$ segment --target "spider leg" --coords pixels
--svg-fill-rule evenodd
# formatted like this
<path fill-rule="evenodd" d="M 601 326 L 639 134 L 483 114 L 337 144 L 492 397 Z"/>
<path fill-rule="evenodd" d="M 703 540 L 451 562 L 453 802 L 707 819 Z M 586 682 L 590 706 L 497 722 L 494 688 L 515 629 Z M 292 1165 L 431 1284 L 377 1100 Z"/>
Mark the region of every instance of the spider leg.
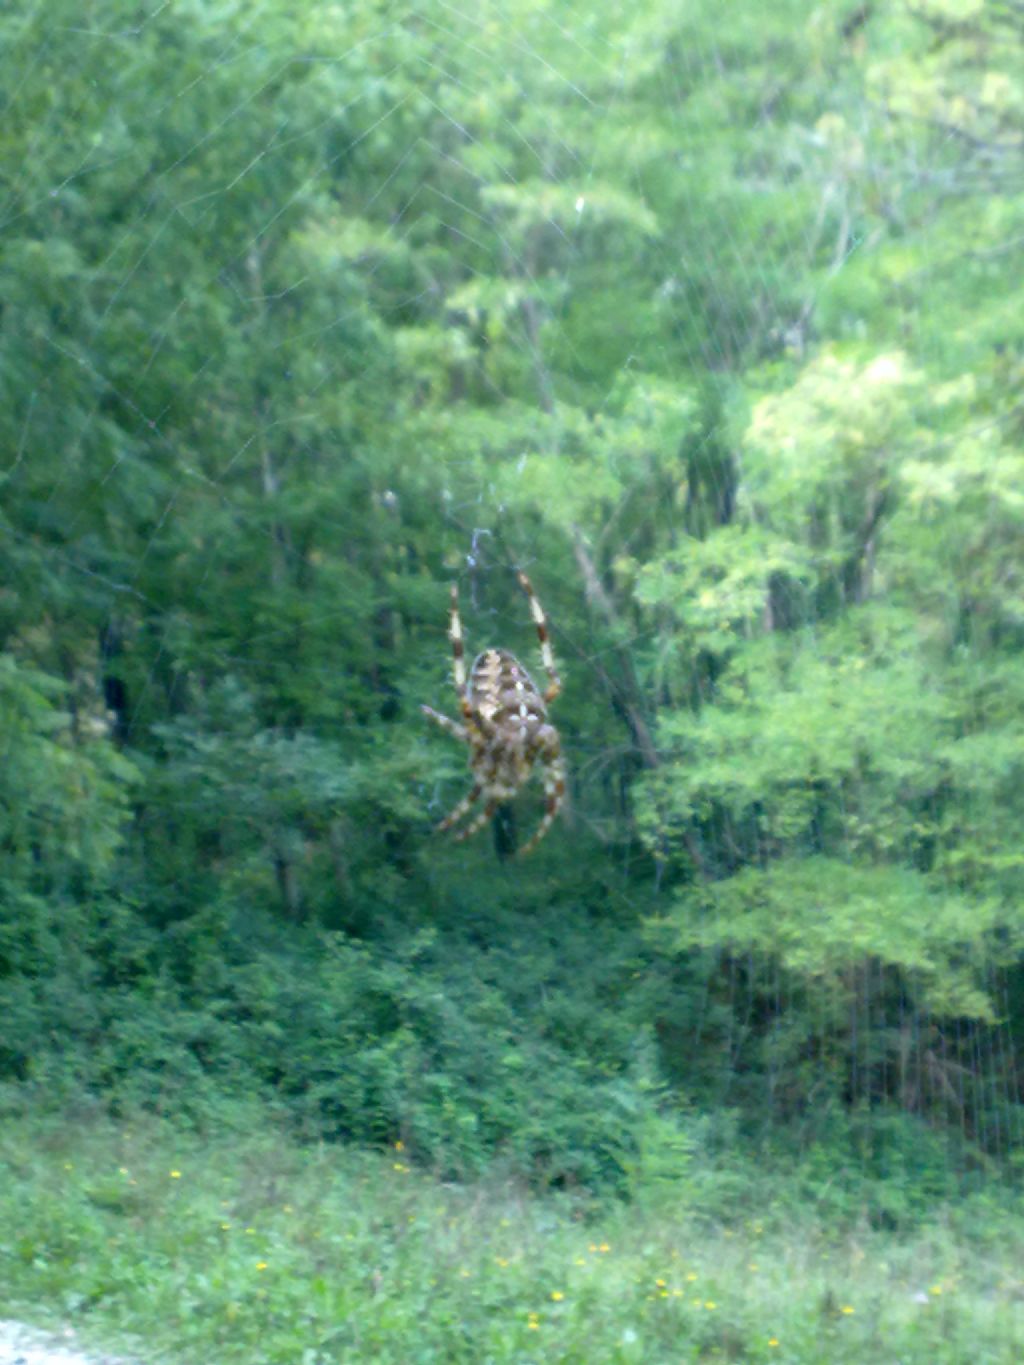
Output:
<path fill-rule="evenodd" d="M 449 637 L 452 646 L 453 660 L 453 680 L 463 718 L 468 721 L 471 717 L 471 709 L 467 696 L 467 687 L 463 635 L 458 600 L 458 589 L 456 583 L 451 583 Z"/>
<path fill-rule="evenodd" d="M 464 726 L 426 705 L 421 705 L 421 710 L 425 716 L 447 732 L 451 734 L 457 739 L 464 742 L 468 739 L 467 731 Z"/>
<path fill-rule="evenodd" d="M 450 828 L 460 820 L 468 811 L 480 795 L 483 789 L 482 784 L 475 783 L 466 797 L 455 806 L 446 817 L 435 826 L 435 832 L 442 832 Z M 456 837 L 465 837 L 465 832 Z"/>
<path fill-rule="evenodd" d="M 564 800 L 566 785 L 566 772 L 557 735 L 553 734 L 541 754 L 545 797 L 545 813 L 537 830 L 533 836 L 518 852 L 517 856 L 523 856 L 531 852 L 544 837 L 556 818 Z"/>
<path fill-rule="evenodd" d="M 559 695 L 562 685 L 555 663 L 549 637 L 546 617 L 530 581 L 524 572 L 518 570 L 517 577 L 520 585 L 528 598 L 532 617 L 537 631 L 543 664 L 550 683 L 544 694 L 544 703 L 550 703 Z"/>
<path fill-rule="evenodd" d="M 480 830 L 490 821 L 498 807 L 499 803 L 495 798 L 488 801 L 483 810 L 463 829 L 454 836 L 455 842 L 460 842 L 469 838 Z"/>

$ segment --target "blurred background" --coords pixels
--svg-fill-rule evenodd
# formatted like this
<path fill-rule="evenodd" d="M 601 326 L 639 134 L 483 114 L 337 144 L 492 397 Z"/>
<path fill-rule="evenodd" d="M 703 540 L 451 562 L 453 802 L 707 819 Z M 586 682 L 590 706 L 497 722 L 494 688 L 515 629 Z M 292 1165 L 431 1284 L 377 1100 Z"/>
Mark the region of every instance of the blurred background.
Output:
<path fill-rule="evenodd" d="M 17 0 L 0 21 L 0 1104 L 8 1114 L 161 1114 L 203 1132 L 259 1114 L 297 1136 L 385 1149 L 452 1180 L 499 1171 L 531 1188 L 625 1197 L 673 1189 L 703 1162 L 732 1163 L 712 1193 L 716 1211 L 742 1207 L 762 1162 L 814 1175 L 837 1211 L 897 1223 L 942 1197 L 1010 1178 L 1021 1159 L 1024 1015 L 1024 11 L 1010 0 L 681 3 L 347 4 Z M 455 715 L 447 616 L 450 583 L 459 584 L 468 654 L 499 645 L 542 672 L 516 568 L 528 571 L 547 614 L 565 689 L 553 708 L 570 772 L 567 810 L 529 859 L 498 856 L 541 820 L 539 781 L 489 830 L 458 846 L 430 830 L 471 785 L 463 747 L 423 721 L 421 703 Z"/>

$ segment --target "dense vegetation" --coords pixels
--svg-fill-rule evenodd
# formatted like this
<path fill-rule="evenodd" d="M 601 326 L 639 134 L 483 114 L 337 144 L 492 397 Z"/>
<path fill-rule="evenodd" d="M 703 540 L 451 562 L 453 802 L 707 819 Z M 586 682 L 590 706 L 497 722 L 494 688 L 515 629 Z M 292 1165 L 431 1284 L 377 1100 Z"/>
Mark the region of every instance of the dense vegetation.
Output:
<path fill-rule="evenodd" d="M 631 1193 L 676 1177 L 690 1157 L 755 1140 L 868 1174 L 872 1216 L 897 1219 L 1014 1161 L 1023 1122 L 1018 1077 L 1024 1040 L 1024 273 L 1024 11 L 1004 0 L 884 0 L 876 5 L 527 3 L 302 5 L 54 0 L 8 6 L 0 18 L 0 735 L 0 1098 L 5 1109 L 101 1102 L 117 1116 L 148 1109 L 204 1126 L 259 1106 L 303 1135 L 388 1146 L 449 1176 L 508 1169 L 542 1185 Z M 488 835 L 455 847 L 429 832 L 466 789 L 465 754 L 422 721 L 420 702 L 450 711 L 447 584 L 460 582 L 470 643 L 535 652 L 514 566 L 528 567 L 547 611 L 567 686 L 555 709 L 571 770 L 571 810 L 528 861 L 500 859 Z M 516 802 L 521 843 L 541 814 L 536 794 Z"/>
<path fill-rule="evenodd" d="M 223 1365 L 327 1365 L 365 1360 L 384 1365 L 677 1365 L 683 1362 L 741 1362 L 747 1365 L 873 1365 L 888 1359 L 911 1365 L 1018 1365 L 1024 1314 L 1020 1224 L 990 1195 L 965 1201 L 944 1218 L 909 1230 L 903 1238 L 862 1226 L 836 1235 L 817 1196 L 826 1182 L 809 1180 L 799 1189 L 752 1180 L 743 1214 L 726 1225 L 693 1216 L 694 1183 L 712 1192 L 692 1166 L 683 1196 L 606 1206 L 585 1217 L 563 1196 L 530 1199 L 509 1182 L 441 1185 L 409 1167 L 403 1151 L 380 1154 L 290 1144 L 262 1133 L 198 1139 L 169 1124 L 93 1125 L 86 1133 L 36 1120 L 6 1124 L 0 1135 L 0 1314 L 33 1317 L 144 1358 Z"/>

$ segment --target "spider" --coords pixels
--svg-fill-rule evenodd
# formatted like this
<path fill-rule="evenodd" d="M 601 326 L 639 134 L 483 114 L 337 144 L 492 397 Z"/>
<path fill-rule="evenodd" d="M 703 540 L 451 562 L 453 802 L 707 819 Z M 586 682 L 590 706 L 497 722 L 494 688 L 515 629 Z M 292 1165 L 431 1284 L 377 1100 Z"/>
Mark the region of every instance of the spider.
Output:
<path fill-rule="evenodd" d="M 454 684 L 463 721 L 457 722 L 425 705 L 421 709 L 430 720 L 469 746 L 469 765 L 474 781 L 471 790 L 436 828 L 439 833 L 453 827 L 467 814 L 477 799 L 484 797 L 484 809 L 454 836 L 457 841 L 467 839 L 486 825 L 500 805 L 511 800 L 528 779 L 537 760 L 542 763 L 546 811 L 535 834 L 520 851 L 520 856 L 530 852 L 550 829 L 564 801 L 566 777 L 558 731 L 548 720 L 547 707 L 561 692 L 561 682 L 555 666 L 545 615 L 526 574 L 518 571 L 517 579 L 528 599 L 540 646 L 542 663 L 549 680 L 543 695 L 515 656 L 504 649 L 488 649 L 476 656 L 467 681 L 457 586 L 452 583 L 449 634 L 452 647 Z"/>

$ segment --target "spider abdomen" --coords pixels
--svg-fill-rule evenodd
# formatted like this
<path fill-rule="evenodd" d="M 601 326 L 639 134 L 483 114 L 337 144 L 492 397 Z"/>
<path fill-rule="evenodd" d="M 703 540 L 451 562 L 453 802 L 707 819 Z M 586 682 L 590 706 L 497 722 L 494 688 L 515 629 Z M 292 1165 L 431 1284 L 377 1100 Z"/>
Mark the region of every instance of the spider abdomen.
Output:
<path fill-rule="evenodd" d="M 507 730 L 510 736 L 520 729 L 524 740 L 545 722 L 547 713 L 545 703 L 527 671 L 509 651 L 491 648 L 479 655 L 474 662 L 470 674 L 468 697 L 470 705 L 486 725 Z"/>

